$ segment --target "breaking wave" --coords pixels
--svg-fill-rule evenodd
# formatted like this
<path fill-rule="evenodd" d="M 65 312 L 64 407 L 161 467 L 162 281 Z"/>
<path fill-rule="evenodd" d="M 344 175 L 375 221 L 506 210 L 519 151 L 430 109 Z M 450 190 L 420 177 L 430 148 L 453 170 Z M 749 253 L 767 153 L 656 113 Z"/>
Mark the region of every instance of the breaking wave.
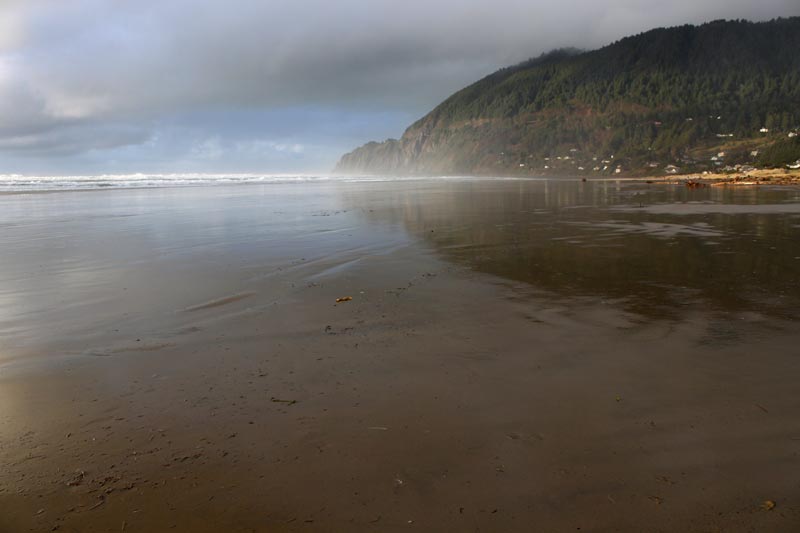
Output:
<path fill-rule="evenodd" d="M 418 177 L 374 176 L 365 175 L 361 176 L 284 174 L 216 174 L 194 173 L 152 174 L 135 173 L 131 174 L 80 175 L 48 176 L 33 176 L 14 174 L 0 174 L 0 193 L 74 190 L 149 188 L 249 184 L 284 184 L 310 182 L 332 182 L 409 181 L 434 179 L 449 180 L 467 180 L 482 179 L 469 176 L 438 176 Z M 520 179 L 530 179 L 537 180 L 542 178 L 516 178 L 498 177 L 493 179 L 515 180 Z"/>
<path fill-rule="evenodd" d="M 389 181 L 415 178 L 400 178 L 365 176 L 305 175 L 295 174 L 212 174 L 196 173 L 150 174 L 130 174 L 84 175 L 56 176 L 33 176 L 13 174 L 0 175 L 0 192 L 15 192 L 136 188 L 173 187 L 246 184 L 280 184 L 310 182 L 341 181 L 349 182 L 356 181 Z"/>

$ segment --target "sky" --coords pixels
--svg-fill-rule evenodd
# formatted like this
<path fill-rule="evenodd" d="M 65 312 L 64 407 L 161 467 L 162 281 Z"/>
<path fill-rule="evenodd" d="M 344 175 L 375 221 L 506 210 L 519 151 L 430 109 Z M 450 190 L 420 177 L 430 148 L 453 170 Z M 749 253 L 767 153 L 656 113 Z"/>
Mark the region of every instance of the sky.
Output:
<path fill-rule="evenodd" d="M 0 173 L 40 175 L 199 172 L 220 173 L 329 173 L 341 154 L 365 142 L 400 136 L 405 128 L 453 92 L 494 71 L 558 47 L 595 48 L 654 27 L 737 18 L 759 20 L 800 14 L 798 0 L 559 0 L 224 0 L 0 0 Z"/>

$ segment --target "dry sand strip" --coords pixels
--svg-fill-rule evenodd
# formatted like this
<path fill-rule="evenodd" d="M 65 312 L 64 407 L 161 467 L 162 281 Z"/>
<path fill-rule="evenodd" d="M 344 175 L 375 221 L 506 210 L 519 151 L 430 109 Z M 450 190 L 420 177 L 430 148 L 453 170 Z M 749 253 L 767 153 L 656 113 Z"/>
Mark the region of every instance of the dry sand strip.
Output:
<path fill-rule="evenodd" d="M 641 180 L 657 183 L 676 183 L 680 184 L 693 183 L 707 184 L 713 186 L 744 186 L 767 185 L 800 185 L 800 170 L 788 169 L 763 169 L 743 172 L 725 173 L 695 173 L 641 178 Z"/>

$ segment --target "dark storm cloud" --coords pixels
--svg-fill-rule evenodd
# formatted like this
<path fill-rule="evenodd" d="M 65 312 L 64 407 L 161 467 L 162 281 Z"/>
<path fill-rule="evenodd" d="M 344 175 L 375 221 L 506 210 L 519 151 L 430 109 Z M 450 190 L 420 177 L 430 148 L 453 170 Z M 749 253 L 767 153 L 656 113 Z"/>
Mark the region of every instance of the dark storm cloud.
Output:
<path fill-rule="evenodd" d="M 386 109 L 403 118 L 420 115 L 456 89 L 493 70 L 559 46 L 595 47 L 651 27 L 726 18 L 762 19 L 800 14 L 797 0 L 713 0 L 709 1 L 617 0 L 565 0 L 558 2 L 495 0 L 388 1 L 382 0 L 276 0 L 259 2 L 252 0 L 134 0 L 0 0 L 0 154 L 60 155 L 154 142 L 160 138 L 157 126 L 176 117 L 206 115 L 225 122 L 225 116 L 282 109 L 326 109 L 340 120 L 343 113 L 379 113 Z M 249 126 L 243 130 L 255 142 L 282 144 Z M 193 131 L 204 131 L 205 142 L 216 137 L 214 118 Z M 292 116 L 282 116 L 289 130 Z M 320 131 L 330 131 L 329 125 L 319 124 Z M 280 135 L 280 128 L 272 127 L 271 134 Z M 236 137 L 227 123 L 224 129 Z"/>

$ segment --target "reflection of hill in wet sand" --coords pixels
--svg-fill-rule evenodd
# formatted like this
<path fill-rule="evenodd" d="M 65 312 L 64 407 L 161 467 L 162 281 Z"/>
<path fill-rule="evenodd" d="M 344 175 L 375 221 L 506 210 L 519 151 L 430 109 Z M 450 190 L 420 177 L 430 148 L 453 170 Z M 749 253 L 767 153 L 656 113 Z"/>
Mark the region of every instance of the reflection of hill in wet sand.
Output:
<path fill-rule="evenodd" d="M 798 195 L 793 190 L 727 190 L 711 189 L 688 191 L 680 187 L 633 183 L 589 182 L 498 181 L 493 183 L 453 182 L 434 188 L 423 186 L 391 192 L 361 192 L 366 198 L 351 196 L 346 200 L 353 205 L 380 205 L 365 215 L 374 219 L 400 221 L 410 232 L 425 239 L 446 259 L 467 265 L 476 270 L 527 283 L 563 296 L 591 296 L 626 299 L 628 307 L 642 314 L 682 314 L 688 305 L 704 302 L 724 311 L 754 311 L 785 314 L 797 305 L 800 294 L 794 282 L 800 263 L 800 203 L 789 203 Z"/>

